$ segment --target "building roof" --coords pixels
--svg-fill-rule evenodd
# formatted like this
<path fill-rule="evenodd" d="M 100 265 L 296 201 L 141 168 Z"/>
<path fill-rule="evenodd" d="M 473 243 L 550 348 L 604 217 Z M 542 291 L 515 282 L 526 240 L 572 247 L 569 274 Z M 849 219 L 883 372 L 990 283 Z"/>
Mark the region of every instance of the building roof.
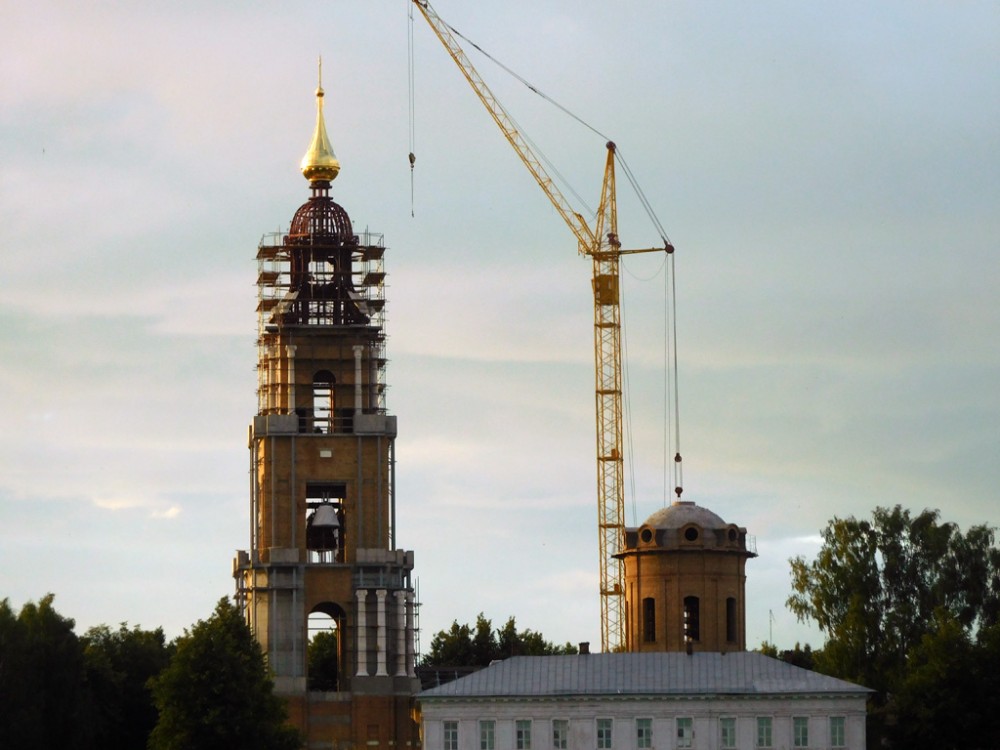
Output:
<path fill-rule="evenodd" d="M 694 523 L 705 529 L 716 529 L 725 528 L 729 525 L 719 516 L 710 510 L 689 501 L 675 501 L 670 505 L 656 511 L 645 521 L 644 525 L 652 528 L 663 529 L 678 529 L 690 523 Z"/>
<path fill-rule="evenodd" d="M 418 696 L 421 700 L 487 698 L 579 697 L 672 695 L 677 696 L 735 695 L 774 695 L 801 694 L 835 696 L 862 695 L 871 691 L 861 686 L 794 666 L 758 653 L 746 652 L 724 653 L 624 653 L 513 657 L 450 683 L 421 692 Z"/>

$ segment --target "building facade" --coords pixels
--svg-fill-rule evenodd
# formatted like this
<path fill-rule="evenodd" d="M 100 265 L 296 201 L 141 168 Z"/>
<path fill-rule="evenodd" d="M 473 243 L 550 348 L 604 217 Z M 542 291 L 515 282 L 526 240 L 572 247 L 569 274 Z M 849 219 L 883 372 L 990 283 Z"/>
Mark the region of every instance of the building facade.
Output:
<path fill-rule="evenodd" d="M 276 692 L 287 700 L 292 721 L 303 733 L 310 748 L 406 747 L 417 743 L 418 736 L 412 696 L 419 687 L 414 670 L 414 622 L 413 553 L 397 548 L 395 528 L 394 454 L 397 423 L 385 404 L 384 244 L 380 235 L 355 233 L 346 210 L 330 197 L 331 183 L 341 168 L 327 137 L 320 86 L 314 136 L 300 167 L 312 193 L 293 217 L 288 231 L 265 236 L 258 249 L 258 408 L 250 427 L 250 545 L 233 561 L 237 598 L 273 672 Z M 310 660 L 310 644 L 323 642 L 327 658 Z"/>
<path fill-rule="evenodd" d="M 783 750 L 800 747 L 812 750 L 865 750 L 866 689 L 755 653 L 624 653 L 512 658 L 469 676 L 419 694 L 426 750 Z"/>

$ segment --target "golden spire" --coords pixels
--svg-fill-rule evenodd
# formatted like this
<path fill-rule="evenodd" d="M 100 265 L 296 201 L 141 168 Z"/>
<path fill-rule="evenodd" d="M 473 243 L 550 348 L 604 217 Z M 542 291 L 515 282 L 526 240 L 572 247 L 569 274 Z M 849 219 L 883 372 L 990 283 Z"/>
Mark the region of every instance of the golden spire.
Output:
<path fill-rule="evenodd" d="M 323 114 L 322 61 L 320 57 L 319 64 L 319 84 L 316 90 L 317 104 L 317 115 L 315 131 L 309 147 L 301 162 L 300 167 L 303 174 L 311 183 L 321 181 L 330 181 L 336 178 L 340 170 L 340 164 L 334 153 L 328 137 Z"/>

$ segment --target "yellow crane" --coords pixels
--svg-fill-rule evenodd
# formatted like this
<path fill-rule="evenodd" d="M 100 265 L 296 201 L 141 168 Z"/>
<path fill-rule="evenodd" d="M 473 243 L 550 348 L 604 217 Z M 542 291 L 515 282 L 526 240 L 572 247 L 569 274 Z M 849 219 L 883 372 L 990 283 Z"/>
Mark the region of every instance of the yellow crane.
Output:
<path fill-rule="evenodd" d="M 597 448 L 597 478 L 600 575 L 601 645 L 604 652 L 626 649 L 621 561 L 614 557 L 624 543 L 624 487 L 623 483 L 621 326 L 619 280 L 620 257 L 625 254 L 651 252 L 673 252 L 668 242 L 663 247 L 622 250 L 618 239 L 615 176 L 615 143 L 608 141 L 604 176 L 599 205 L 593 228 L 572 208 L 516 126 L 513 120 L 485 83 L 457 41 L 450 26 L 440 18 L 427 0 L 412 0 L 452 58 L 501 131 L 576 238 L 580 254 L 592 258 L 593 275 Z"/>

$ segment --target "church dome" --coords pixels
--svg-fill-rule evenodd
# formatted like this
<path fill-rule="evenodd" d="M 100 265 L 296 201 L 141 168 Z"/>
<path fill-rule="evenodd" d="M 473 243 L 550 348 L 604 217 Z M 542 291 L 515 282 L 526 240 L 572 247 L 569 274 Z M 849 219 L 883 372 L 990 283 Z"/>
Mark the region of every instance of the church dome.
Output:
<path fill-rule="evenodd" d="M 675 501 L 671 505 L 656 511 L 644 522 L 643 526 L 658 529 L 679 529 L 690 524 L 694 524 L 704 529 L 723 529 L 729 526 L 723 519 L 713 512 L 690 501 Z"/>

